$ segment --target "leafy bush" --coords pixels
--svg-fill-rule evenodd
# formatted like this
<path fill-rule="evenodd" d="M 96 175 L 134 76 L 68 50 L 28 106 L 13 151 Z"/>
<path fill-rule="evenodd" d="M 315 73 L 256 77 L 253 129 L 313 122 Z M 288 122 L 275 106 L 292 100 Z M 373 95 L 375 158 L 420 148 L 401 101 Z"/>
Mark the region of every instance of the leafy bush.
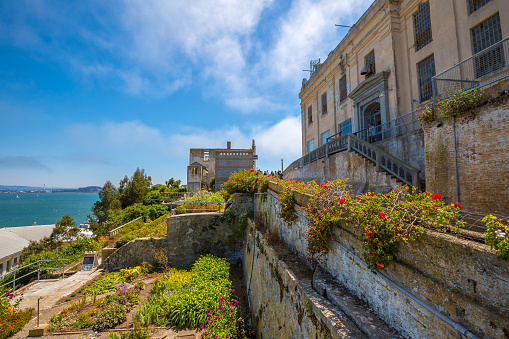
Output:
<path fill-rule="evenodd" d="M 82 293 L 85 295 L 98 295 L 103 294 L 108 292 L 112 292 L 116 290 L 115 286 L 125 282 L 123 275 L 119 272 L 111 272 L 102 277 L 98 280 L 84 288 L 83 287 Z"/>
<path fill-rule="evenodd" d="M 486 223 L 487 230 L 485 234 L 485 243 L 493 249 L 497 250 L 499 254 L 498 259 L 501 260 L 509 258 L 509 220 L 505 227 L 500 220 L 496 217 L 492 215 L 487 215 L 482 221 Z"/>
<path fill-rule="evenodd" d="M 190 271 L 171 269 L 160 278 L 155 281 L 150 298 L 141 308 L 137 316 L 142 325 L 156 324 L 161 325 L 170 324 L 179 327 L 193 328 L 200 326 L 204 332 L 221 334 L 223 338 L 228 334 L 231 338 L 237 333 L 243 333 L 243 329 L 238 328 L 240 324 L 236 321 L 239 317 L 237 306 L 238 301 L 234 301 L 234 292 L 229 276 L 229 265 L 226 260 L 217 258 L 211 255 L 206 255 L 197 260 Z"/>
<path fill-rule="evenodd" d="M 120 271 L 122 276 L 125 282 L 130 283 L 134 280 L 138 278 L 142 275 L 141 267 L 139 266 L 135 266 L 137 267 L 122 269 Z"/>
<path fill-rule="evenodd" d="M 176 209 L 177 213 L 185 213 L 187 209 L 192 210 L 218 210 L 223 207 L 223 204 L 216 204 L 215 202 L 219 203 L 225 201 L 222 193 L 218 192 L 214 193 L 202 190 L 182 201 L 182 202 L 186 202 L 179 205 Z M 191 202 L 193 204 L 185 204 Z M 196 213 L 196 211 L 191 212 Z"/>
<path fill-rule="evenodd" d="M 442 116 L 449 118 L 475 108 L 485 103 L 486 101 L 486 97 L 482 89 L 478 89 L 470 90 L 466 91 L 462 89 L 458 89 L 455 93 L 447 93 L 451 96 L 447 100 L 441 103 L 440 104 L 439 108 Z"/>
<path fill-rule="evenodd" d="M 269 178 L 263 175 L 262 171 L 256 171 L 251 169 L 249 170 L 236 172 L 232 174 L 227 182 L 223 185 L 226 192 L 230 195 L 237 193 L 245 193 L 253 195 L 259 192 L 265 192 L 267 189 Z"/>

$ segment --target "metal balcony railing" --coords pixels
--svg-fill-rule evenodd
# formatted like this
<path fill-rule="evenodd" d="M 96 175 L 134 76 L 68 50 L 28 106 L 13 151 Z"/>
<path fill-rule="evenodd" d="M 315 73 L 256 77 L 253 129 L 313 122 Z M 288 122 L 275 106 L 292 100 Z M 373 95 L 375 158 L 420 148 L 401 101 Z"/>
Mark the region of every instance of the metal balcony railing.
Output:
<path fill-rule="evenodd" d="M 338 136 L 329 141 L 318 149 L 313 151 L 301 158 L 293 162 L 289 167 L 291 169 L 297 169 L 315 161 L 323 157 L 327 157 L 335 153 L 345 151 L 354 151 L 371 161 L 376 165 L 377 170 L 383 170 L 392 175 L 409 186 L 413 186 L 420 189 L 419 172 L 421 171 L 409 165 L 394 157 L 378 147 L 359 137 L 353 134 L 349 133 L 342 136 Z"/>
<path fill-rule="evenodd" d="M 446 99 L 459 89 L 468 90 L 483 87 L 498 81 L 509 76 L 509 37 L 498 42 L 467 59 L 433 77 L 432 84 L 434 103 L 441 101 Z"/>
<path fill-rule="evenodd" d="M 68 265 L 68 259 L 55 259 L 51 260 L 40 260 L 29 264 L 24 266 L 18 266 L 7 274 L 13 274 L 13 279 L 2 285 L 0 285 L 0 288 L 8 285 L 12 284 L 12 292 L 14 292 L 16 288 L 16 281 L 28 276 L 33 273 L 37 272 L 37 280 L 40 281 L 40 273 L 46 271 L 57 269 L 62 269 L 62 279 L 64 278 L 65 270 L 65 266 Z M 41 262 L 53 262 L 56 261 L 62 261 L 62 267 L 41 267 Z M 37 268 L 21 276 L 16 277 L 16 273 L 21 270 L 37 264 Z"/>

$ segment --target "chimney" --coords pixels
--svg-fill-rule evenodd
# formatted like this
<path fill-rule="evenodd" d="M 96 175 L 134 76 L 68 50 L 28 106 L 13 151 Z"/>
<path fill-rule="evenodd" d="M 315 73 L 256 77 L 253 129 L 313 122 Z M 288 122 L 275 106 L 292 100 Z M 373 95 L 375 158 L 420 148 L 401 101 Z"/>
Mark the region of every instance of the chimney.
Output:
<path fill-rule="evenodd" d="M 227 149 L 231 149 L 231 141 L 227 141 Z"/>

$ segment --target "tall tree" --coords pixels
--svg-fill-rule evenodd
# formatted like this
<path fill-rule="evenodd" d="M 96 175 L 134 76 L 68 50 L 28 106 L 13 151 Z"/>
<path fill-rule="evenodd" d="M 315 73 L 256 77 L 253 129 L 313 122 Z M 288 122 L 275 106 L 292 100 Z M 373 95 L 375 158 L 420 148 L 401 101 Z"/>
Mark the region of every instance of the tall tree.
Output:
<path fill-rule="evenodd" d="M 95 202 L 92 208 L 92 212 L 96 217 L 99 223 L 103 223 L 107 221 L 110 210 L 114 210 L 120 207 L 119 194 L 117 188 L 108 180 L 104 185 L 102 189 L 99 193 L 99 200 Z"/>
<path fill-rule="evenodd" d="M 50 236 L 50 238 L 54 243 L 67 242 L 75 239 L 79 233 L 79 228 L 77 228 L 73 218 L 67 214 L 63 215 L 62 219 L 56 222 L 55 226 Z"/>
<path fill-rule="evenodd" d="M 151 177 L 145 174 L 145 170 L 137 168 L 133 175 L 130 179 L 126 176 L 120 182 L 118 191 L 119 193 L 119 199 L 121 203 L 122 208 L 124 208 L 134 204 L 135 203 L 142 203 L 145 196 L 148 192 L 151 185 Z"/>

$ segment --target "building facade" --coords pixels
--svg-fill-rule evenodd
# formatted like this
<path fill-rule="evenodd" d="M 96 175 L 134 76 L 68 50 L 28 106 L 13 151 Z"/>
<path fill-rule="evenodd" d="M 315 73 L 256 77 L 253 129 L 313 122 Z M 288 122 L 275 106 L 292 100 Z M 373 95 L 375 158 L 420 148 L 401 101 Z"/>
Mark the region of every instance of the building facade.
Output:
<path fill-rule="evenodd" d="M 225 149 L 190 149 L 190 164 L 187 169 L 187 188 L 188 192 L 196 192 L 200 190 L 209 189 L 209 183 L 212 178 L 215 177 L 215 191 L 221 190 L 222 186 L 228 179 L 233 172 L 256 168 L 256 158 L 257 160 L 255 140 L 253 139 L 252 144 L 252 148 L 248 149 L 232 149 L 229 140 Z"/>
<path fill-rule="evenodd" d="M 299 96 L 301 100 L 302 152 L 303 156 L 324 144 L 332 137 L 352 132 L 367 139 L 369 123 L 373 124 L 377 136 L 373 142 L 395 135 L 388 127 L 392 127 L 396 118 L 401 119 L 433 101 L 432 77 L 509 36 L 509 0 L 503 0 L 376 0 L 349 31 L 344 38 L 322 63 L 312 63 L 310 79 L 304 79 Z M 502 49 L 495 49 L 476 59 L 475 77 L 487 77 L 497 70 L 506 66 L 508 57 Z"/>

